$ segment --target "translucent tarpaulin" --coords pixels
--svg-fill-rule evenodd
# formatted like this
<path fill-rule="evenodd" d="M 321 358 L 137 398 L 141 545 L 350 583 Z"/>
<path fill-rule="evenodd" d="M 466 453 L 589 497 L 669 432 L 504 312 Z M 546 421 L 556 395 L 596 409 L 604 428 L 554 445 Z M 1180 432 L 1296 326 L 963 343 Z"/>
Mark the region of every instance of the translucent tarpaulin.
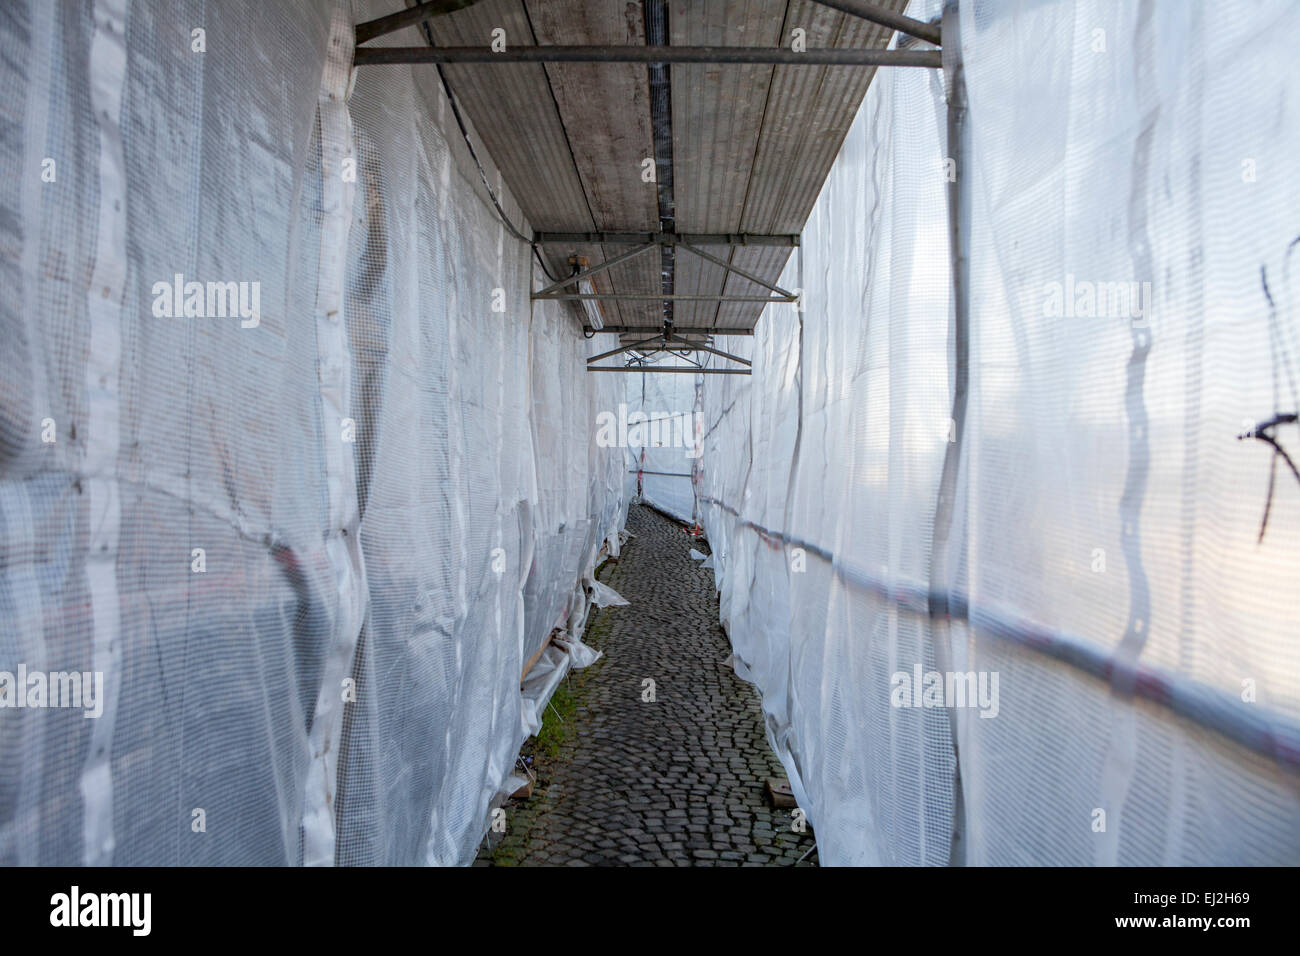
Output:
<path fill-rule="evenodd" d="M 621 524 L 623 452 L 595 445 L 593 415 L 622 399 L 616 379 L 584 374 L 587 343 L 572 312 L 550 302 L 530 309 L 531 252 L 502 226 L 431 67 L 350 70 L 354 22 L 391 12 L 392 3 L 135 3 L 101 0 L 81 6 L 15 2 L 0 16 L 0 89 L 7 121 L 0 132 L 0 271 L 0 671 L 102 673 L 102 716 L 84 720 L 81 709 L 0 709 L 0 862 L 31 864 L 464 863 L 471 859 L 524 734 L 520 674 L 556 628 L 571 631 L 584 618 L 595 555 Z M 529 228 L 482 150 L 487 178 L 513 224 Z"/>
<path fill-rule="evenodd" d="M 700 455 L 696 410 L 697 376 L 683 373 L 645 373 L 621 373 L 626 382 L 626 415 L 628 422 L 627 458 L 631 494 L 635 495 L 639 482 L 641 500 L 684 522 L 694 522 L 694 467 Z M 652 365 L 679 366 L 684 364 L 675 357 L 652 356 Z"/>
<path fill-rule="evenodd" d="M 949 163 L 943 77 L 936 71 L 879 70 L 782 280 L 803 288 L 805 311 L 769 306 L 754 339 L 723 338 L 720 348 L 754 358 L 754 377 L 703 377 L 705 444 L 696 494 L 716 563 L 722 614 L 745 674 L 761 688 L 770 734 L 817 835 L 822 863 L 1157 864 L 1300 863 L 1300 611 L 1300 483 L 1253 428 L 1299 410 L 1295 185 L 1300 174 L 1300 66 L 1292 49 L 1300 14 L 1293 3 L 1215 5 L 1171 2 L 962 4 L 961 49 L 968 87 L 971 154 L 964 169 Z M 952 301 L 946 192 L 950 175 L 969 175 L 972 291 L 969 380 L 964 428 L 953 421 Z M 952 445 L 961 448 L 946 549 L 934 554 L 941 475 Z M 1300 435 L 1287 423 L 1262 431 L 1296 454 Z M 912 6 L 921 20 L 940 12 L 934 3 Z M 948 689 L 970 676 L 964 703 Z"/>

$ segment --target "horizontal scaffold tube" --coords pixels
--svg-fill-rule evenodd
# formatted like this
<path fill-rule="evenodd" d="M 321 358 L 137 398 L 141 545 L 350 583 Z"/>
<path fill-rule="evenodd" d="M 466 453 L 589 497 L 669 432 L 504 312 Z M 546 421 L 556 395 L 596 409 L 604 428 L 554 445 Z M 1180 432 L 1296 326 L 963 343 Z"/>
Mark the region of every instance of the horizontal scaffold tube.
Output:
<path fill-rule="evenodd" d="M 734 374 L 751 375 L 751 370 L 747 368 L 742 369 L 724 368 L 703 368 L 691 366 L 664 366 L 642 365 L 630 365 L 628 366 L 587 366 L 588 372 L 661 373 Z"/>
<path fill-rule="evenodd" d="M 954 591 L 937 600 L 929 588 L 918 584 L 892 582 L 842 559 L 827 549 L 744 519 L 736 508 L 710 496 L 699 496 L 700 503 L 721 509 L 771 543 L 798 547 L 830 564 L 837 578 L 899 608 L 927 618 L 935 605 L 948 607 L 948 620 L 965 620 L 975 633 L 991 636 L 1039 652 L 1102 680 L 1111 681 L 1120 666 L 1105 648 L 1085 638 L 1031 620 L 995 602 L 972 605 L 967 594 Z M 1161 668 L 1139 663 L 1131 676 L 1135 694 L 1278 762 L 1292 772 L 1300 772 L 1300 723 L 1286 715 L 1254 705 L 1244 706 L 1237 696 Z"/>
<path fill-rule="evenodd" d="M 358 47 L 355 51 L 355 66 L 427 63 L 529 63 L 567 62 L 674 64 L 684 63 L 719 64 L 889 66 L 941 68 L 941 53 L 933 50 L 853 49 L 812 49 L 800 52 L 785 48 L 706 46 L 579 46 L 546 45 L 513 47 L 494 53 L 490 47 Z"/>
<path fill-rule="evenodd" d="M 687 244 L 702 246 L 764 246 L 795 247 L 799 245 L 800 238 L 798 234 L 716 233 L 708 234 L 684 234 L 669 232 L 637 232 L 615 231 L 589 232 L 561 232 L 539 231 L 534 233 L 533 241 L 537 244 L 654 244 L 666 245 Z"/>

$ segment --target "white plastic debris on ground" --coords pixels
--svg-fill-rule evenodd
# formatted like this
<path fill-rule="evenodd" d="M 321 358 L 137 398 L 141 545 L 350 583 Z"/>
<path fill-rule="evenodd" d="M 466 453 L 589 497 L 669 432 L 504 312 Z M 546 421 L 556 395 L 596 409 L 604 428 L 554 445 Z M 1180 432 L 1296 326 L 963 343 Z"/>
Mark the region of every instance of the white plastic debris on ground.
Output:
<path fill-rule="evenodd" d="M 1300 179 L 1300 8 L 1291 3 L 1098 2 L 961 4 L 973 155 L 953 173 L 970 178 L 972 295 L 968 400 L 947 550 L 932 555 L 941 471 L 954 435 L 945 109 L 938 71 L 879 70 L 780 284 L 804 289 L 807 312 L 769 306 L 754 338 L 721 338 L 718 348 L 754 359 L 754 375 L 704 378 L 705 443 L 698 494 L 738 668 L 760 687 L 772 737 L 817 836 L 822 864 L 1300 864 L 1300 669 L 1296 665 L 1300 579 L 1300 485 L 1263 441 L 1237 439 L 1259 422 L 1296 411 L 1300 352 L 1300 227 L 1295 188 Z M 1298 432 L 1285 424 L 1272 431 L 1295 458 Z M 923 20 L 940 12 L 933 2 L 911 8 Z M 951 622 L 930 609 L 946 596 Z"/>
<path fill-rule="evenodd" d="M 499 222 L 431 66 L 349 71 L 353 22 L 393 12 L 393 3 L 276 3 L 170 4 L 100 0 L 75 8 L 34 1 L 8 4 L 0 28 L 0 87 L 10 120 L 0 128 L 0 342 L 0 671 L 102 672 L 102 717 L 84 720 L 81 709 L 0 709 L 0 864 L 445 864 L 470 862 L 523 739 L 522 668 L 554 630 L 586 619 L 589 576 L 602 542 L 617 546 L 624 500 L 624 452 L 595 446 L 594 414 L 624 400 L 618 377 L 584 373 L 596 343 L 583 340 L 575 314 L 557 303 L 529 304 L 533 257 Z M 532 231 L 485 155 L 480 156 L 508 217 L 526 233 Z M 555 649 L 570 663 L 591 658 L 573 643 Z M 205 27 L 207 53 L 191 50 L 194 25 Z M 190 826 L 196 810 L 207 811 L 207 837 Z"/>
<path fill-rule="evenodd" d="M 630 603 L 612 588 L 596 580 L 592 580 L 590 584 L 592 591 L 591 601 L 599 608 L 614 606 L 626 606 Z"/>

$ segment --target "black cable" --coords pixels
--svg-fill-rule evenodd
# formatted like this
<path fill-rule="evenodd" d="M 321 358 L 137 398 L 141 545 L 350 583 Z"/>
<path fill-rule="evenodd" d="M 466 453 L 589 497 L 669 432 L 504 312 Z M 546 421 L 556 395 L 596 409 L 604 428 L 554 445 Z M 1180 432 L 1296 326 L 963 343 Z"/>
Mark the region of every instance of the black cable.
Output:
<path fill-rule="evenodd" d="M 1270 476 L 1264 511 L 1257 543 L 1262 543 L 1269 521 L 1276 484 L 1277 464 L 1279 457 L 1284 461 L 1299 484 L 1300 482 L 1300 471 L 1290 456 L 1274 436 L 1268 430 L 1284 424 L 1295 424 L 1300 420 L 1300 416 L 1295 413 L 1276 414 L 1271 420 L 1256 424 L 1250 431 L 1237 436 L 1238 440 L 1252 438 L 1268 444 L 1273 450 L 1270 466 Z"/>
<path fill-rule="evenodd" d="M 521 233 L 509 220 L 491 187 L 484 167 L 473 145 L 466 125 L 457 103 L 446 80 L 441 63 L 435 65 L 439 78 L 457 124 L 472 158 L 480 174 L 480 178 L 500 220 L 511 235 L 518 240 L 528 244 L 542 272 L 551 283 L 557 282 L 558 278 L 550 273 L 540 255 L 535 242 Z M 420 24 L 427 43 L 431 47 L 437 46 L 434 42 L 427 22 Z"/>
<path fill-rule="evenodd" d="M 1284 364 L 1293 402 L 1300 402 L 1283 332 L 1277 323 L 1276 306 L 1269 287 L 1266 264 L 1260 266 L 1260 275 L 1262 290 L 1269 309 L 1268 324 L 1269 343 L 1272 366 L 1274 417 L 1253 427 L 1249 432 L 1238 436 L 1238 440 L 1253 438 L 1268 444 L 1274 450 L 1270 460 L 1270 472 L 1263 515 L 1257 542 L 1262 543 L 1267 529 L 1276 488 L 1277 467 L 1280 456 L 1300 484 L 1300 471 L 1277 439 L 1266 431 L 1280 425 L 1298 423 L 1297 413 L 1283 413 L 1277 411 L 1279 404 L 1279 356 Z M 1300 242 L 1299 236 L 1288 245 L 1283 268 L 1284 276 L 1289 279 L 1290 256 Z"/>

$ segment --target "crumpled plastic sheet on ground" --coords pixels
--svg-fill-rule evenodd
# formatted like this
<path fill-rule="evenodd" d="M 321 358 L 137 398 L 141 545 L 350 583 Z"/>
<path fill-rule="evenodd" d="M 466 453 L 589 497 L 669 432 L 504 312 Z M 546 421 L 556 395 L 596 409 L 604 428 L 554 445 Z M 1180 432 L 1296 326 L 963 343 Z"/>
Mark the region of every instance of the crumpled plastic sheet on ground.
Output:
<path fill-rule="evenodd" d="M 630 602 L 625 599 L 614 589 L 598 581 L 593 580 L 590 585 L 592 590 L 591 600 L 594 605 L 601 608 L 613 606 L 628 606 Z"/>
<path fill-rule="evenodd" d="M 961 24 L 970 106 L 973 239 L 970 386 L 949 551 L 939 563 L 931 552 L 940 475 L 952 434 L 945 114 L 938 71 L 879 70 L 780 284 L 804 287 L 806 314 L 770 306 L 753 339 L 727 338 L 718 347 L 754 359 L 754 376 L 704 378 L 705 446 L 697 492 L 738 669 L 761 689 L 769 732 L 816 834 L 823 864 L 1300 864 L 1300 802 L 1295 773 L 1300 702 L 1295 595 L 1300 589 L 1300 487 L 1280 464 L 1265 537 L 1259 540 L 1273 453 L 1264 443 L 1236 437 L 1279 412 L 1295 412 L 1300 342 L 1295 186 L 1300 176 L 1300 67 L 1290 41 L 1300 29 L 1296 5 L 1158 3 L 964 3 Z M 937 647 L 957 672 L 1000 678 L 988 707 L 903 706 L 914 675 L 938 671 Z M 933 587 L 970 604 L 946 626 L 926 613 Z M 1147 669 L 1137 689 L 1104 676 L 1114 659 Z M 1110 298 L 1130 282 L 1151 283 L 1123 312 Z M 940 9 L 913 3 L 912 15 L 927 20 Z M 964 813 L 954 799 L 958 756 Z M 1295 429 L 1275 433 L 1294 450 Z"/>
<path fill-rule="evenodd" d="M 504 232 L 433 74 L 425 67 L 348 71 L 354 22 L 393 12 L 395 3 L 141 3 L 97 0 L 84 6 L 10 3 L 0 24 L 0 90 L 11 120 L 0 129 L 0 286 L 0 670 L 102 671 L 105 691 L 98 720 L 71 709 L 0 709 L 0 862 L 30 864 L 469 863 L 522 741 L 521 669 L 553 630 L 586 618 L 588 578 L 602 544 L 616 548 L 624 500 L 622 451 L 595 447 L 593 412 L 621 401 L 622 386 L 582 370 L 593 349 L 570 311 L 550 302 L 530 311 L 530 250 Z M 155 285 L 181 282 L 257 284 L 258 315 L 207 313 L 167 317 Z M 499 184 L 501 203 L 517 227 L 531 228 Z M 193 52 L 191 29 L 204 27 L 208 53 Z"/>

